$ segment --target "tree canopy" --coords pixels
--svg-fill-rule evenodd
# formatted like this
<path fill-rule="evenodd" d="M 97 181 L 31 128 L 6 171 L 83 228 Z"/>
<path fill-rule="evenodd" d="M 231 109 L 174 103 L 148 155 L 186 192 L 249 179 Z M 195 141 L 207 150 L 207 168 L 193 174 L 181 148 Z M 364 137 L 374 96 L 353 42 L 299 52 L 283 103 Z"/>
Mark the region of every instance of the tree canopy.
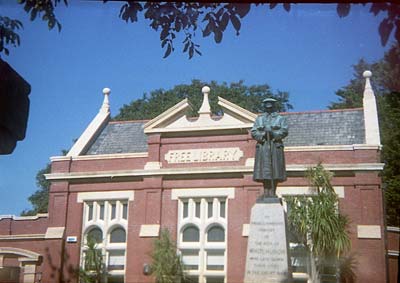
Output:
<path fill-rule="evenodd" d="M 400 226 L 400 123 L 400 82 L 398 78 L 400 77 L 400 44 L 395 44 L 385 53 L 384 57 L 376 62 L 370 64 L 361 59 L 357 64 L 353 66 L 354 72 L 354 78 L 345 86 L 336 92 L 339 97 L 339 102 L 333 102 L 327 107 L 334 109 L 358 107 L 362 107 L 362 102 L 365 80 L 362 76 L 363 71 L 368 70 L 372 71 L 371 81 L 377 98 L 379 122 L 382 147 L 382 153 L 381 157 L 385 165 L 384 169 L 382 173 L 383 186 L 385 193 L 387 220 L 387 225 Z"/>
<path fill-rule="evenodd" d="M 51 164 L 47 163 L 45 167 L 39 170 L 36 175 L 36 185 L 38 188 L 28 199 L 32 205 L 32 209 L 28 209 L 21 212 L 21 216 L 28 216 L 35 215 L 39 213 L 48 213 L 48 203 L 49 197 L 50 181 L 46 180 L 45 174 L 51 173 Z M 68 151 L 66 150 L 62 150 L 62 155 L 66 155 Z"/>
<path fill-rule="evenodd" d="M 123 21 L 134 23 L 138 21 L 141 13 L 155 32 L 159 33 L 161 46 L 165 50 L 164 58 L 168 57 L 175 49 L 178 34 L 183 36 L 182 50 L 190 59 L 196 54 L 201 56 L 200 47 L 195 40 L 199 34 L 203 37 L 212 36 L 216 44 L 221 43 L 227 27 L 230 23 L 238 36 L 242 26 L 242 20 L 254 6 L 269 5 L 269 9 L 274 9 L 279 5 L 275 3 L 267 3 L 259 2 L 254 4 L 248 3 L 172 2 L 145 2 L 127 1 L 121 5 L 119 16 Z M 372 3 L 369 12 L 376 16 L 381 13 L 386 14 L 379 26 L 378 30 L 382 44 L 384 47 L 393 31 L 396 41 L 400 42 L 400 5 L 393 3 Z M 49 29 L 56 27 L 61 31 L 61 24 L 56 17 L 55 12 L 57 5 L 61 2 L 68 6 L 68 0 L 18 0 L 30 17 L 32 21 L 39 17 L 48 24 Z M 23 27 L 19 21 L 0 16 L 0 52 L 9 53 L 5 46 L 9 44 L 16 46 L 20 44 L 20 39 L 15 29 Z M 345 3 L 338 3 L 337 8 L 338 17 L 344 17 L 348 15 L 353 4 Z M 283 2 L 282 7 L 289 13 L 293 4 Z M 104 4 L 109 0 L 103 0 Z"/>
<path fill-rule="evenodd" d="M 50 182 L 45 178 L 44 174 L 50 173 L 51 167 L 50 162 L 45 167 L 39 170 L 36 175 L 36 184 L 38 188 L 28 199 L 32 205 L 32 209 L 28 210 L 24 210 L 20 215 L 25 216 L 35 215 L 39 213 L 46 213 L 48 210 L 48 201 L 49 197 L 48 197 L 50 185 Z"/>
<path fill-rule="evenodd" d="M 201 91 L 203 86 L 208 85 L 211 90 L 209 98 L 212 113 L 218 115 L 222 114 L 222 109 L 217 103 L 217 97 L 219 96 L 228 100 L 252 112 L 258 113 L 263 111 L 262 106 L 262 100 L 268 97 L 272 97 L 278 100 L 277 107 L 279 111 L 286 111 L 294 108 L 289 102 L 289 96 L 288 92 L 280 91 L 273 92 L 267 84 L 246 86 L 243 81 L 235 82 L 229 84 L 225 83 L 217 83 L 216 81 L 204 82 L 195 79 L 189 84 L 176 85 L 172 89 L 168 90 L 159 89 L 152 91 L 148 94 L 144 94 L 142 98 L 133 101 L 129 104 L 123 106 L 120 110 L 119 114 L 114 117 L 115 120 L 133 120 L 150 119 L 155 117 L 182 100 L 188 98 L 189 102 L 192 106 L 191 112 L 187 113 L 190 117 L 198 116 L 197 112 L 200 107 L 203 100 L 203 95 Z"/>

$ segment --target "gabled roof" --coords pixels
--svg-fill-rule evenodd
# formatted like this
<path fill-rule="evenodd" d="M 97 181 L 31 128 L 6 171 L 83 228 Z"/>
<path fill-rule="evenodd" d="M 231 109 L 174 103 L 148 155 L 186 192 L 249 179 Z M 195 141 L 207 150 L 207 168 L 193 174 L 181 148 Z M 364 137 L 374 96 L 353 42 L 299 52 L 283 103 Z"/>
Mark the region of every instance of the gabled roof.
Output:
<path fill-rule="evenodd" d="M 254 121 L 257 116 L 249 111 L 218 96 L 218 103 L 221 107 L 224 113 L 223 116 L 216 118 L 212 117 L 208 102 L 208 93 L 205 93 L 203 104 L 199 112 L 200 116 L 196 119 L 186 117 L 186 111 L 190 106 L 186 99 L 180 102 L 155 118 L 151 120 L 144 125 L 144 133 L 149 133 L 184 132 L 186 133 L 194 131 L 198 132 L 202 131 L 234 129 L 241 129 L 251 127 Z"/>
<path fill-rule="evenodd" d="M 286 116 L 289 126 L 289 135 L 284 141 L 285 146 L 305 146 L 328 145 L 342 145 L 365 144 L 365 138 L 363 109 L 330 110 L 310 112 L 282 113 Z M 144 132 L 145 121 L 115 121 L 108 124 L 90 147 L 86 155 L 128 153 L 147 152 L 147 136 Z"/>
<path fill-rule="evenodd" d="M 145 153 L 147 149 L 147 134 L 158 133 L 162 134 L 166 133 L 179 136 L 194 134 L 198 136 L 204 133 L 211 134 L 242 133 L 246 130 L 251 128 L 257 115 L 246 110 L 218 96 L 218 104 L 222 107 L 224 114 L 220 117 L 212 117 L 208 97 L 211 88 L 206 86 L 201 89 L 204 95 L 203 102 L 198 112 L 199 118 L 188 118 L 185 113 L 190 106 L 186 98 L 150 121 L 109 122 L 108 88 L 103 90 L 105 97 L 103 105 L 98 114 L 78 140 L 67 156 L 131 153 Z M 372 73 L 367 70 L 364 74 L 366 81 L 363 102 L 363 108 L 354 109 L 328 110 L 309 112 L 281 113 L 287 117 L 289 128 L 289 135 L 284 141 L 285 145 L 293 147 L 318 146 L 363 145 L 380 147 L 379 129 L 375 97 L 369 82 Z"/>

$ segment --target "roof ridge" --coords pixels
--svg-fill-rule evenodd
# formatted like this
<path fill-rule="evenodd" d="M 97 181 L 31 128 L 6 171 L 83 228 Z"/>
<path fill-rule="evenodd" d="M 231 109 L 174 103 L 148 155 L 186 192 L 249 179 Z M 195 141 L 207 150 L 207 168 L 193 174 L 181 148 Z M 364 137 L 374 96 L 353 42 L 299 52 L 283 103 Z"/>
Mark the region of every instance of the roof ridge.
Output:
<path fill-rule="evenodd" d="M 151 120 L 152 119 L 144 119 L 142 120 L 113 120 L 108 123 L 111 124 L 115 124 L 132 123 L 145 123 Z"/>
<path fill-rule="evenodd" d="M 333 109 L 315 110 L 306 111 L 288 112 L 281 112 L 279 113 L 283 115 L 300 114 L 309 114 L 324 113 L 341 112 L 358 111 L 363 110 L 362 106 L 358 108 L 354 108 L 338 109 Z"/>

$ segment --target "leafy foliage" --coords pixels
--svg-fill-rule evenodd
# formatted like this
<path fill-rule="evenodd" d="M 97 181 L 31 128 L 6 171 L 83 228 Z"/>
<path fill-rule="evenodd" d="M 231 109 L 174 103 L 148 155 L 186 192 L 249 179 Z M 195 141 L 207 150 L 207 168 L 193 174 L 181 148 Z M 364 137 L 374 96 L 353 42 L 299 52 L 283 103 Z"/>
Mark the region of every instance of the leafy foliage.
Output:
<path fill-rule="evenodd" d="M 384 96 L 379 105 L 380 115 L 381 137 L 383 146 L 382 149 L 382 158 L 385 164 L 385 165 L 382 175 L 383 182 L 385 190 L 386 212 L 387 216 L 387 225 L 392 226 L 400 226 L 400 92 L 394 92 Z"/>
<path fill-rule="evenodd" d="M 148 2 L 144 3 L 134 2 L 129 2 L 121 7 L 120 16 L 124 21 L 137 22 L 139 13 L 144 13 L 144 17 L 150 21 L 150 26 L 156 31 L 160 33 L 161 47 L 165 49 L 164 58 L 168 57 L 174 49 L 174 43 L 178 33 L 183 33 L 185 37 L 183 44 L 183 52 L 188 54 L 190 59 L 196 53 L 201 56 L 200 46 L 192 41 L 196 35 L 197 30 L 201 28 L 201 33 L 204 38 L 213 35 L 214 42 L 218 44 L 222 41 L 224 33 L 229 23 L 232 25 L 237 35 L 240 35 L 241 21 L 249 12 L 251 8 L 251 3 L 223 3 L 191 2 L 187 3 L 179 2 L 174 3 L 170 2 Z M 385 46 L 393 29 L 395 32 L 395 37 L 399 42 L 400 38 L 400 5 L 389 3 L 375 3 L 371 5 L 370 12 L 376 16 L 381 12 L 387 12 L 387 16 L 381 22 L 379 28 L 379 32 L 381 39 L 381 44 Z M 336 6 L 339 17 L 344 17 L 348 15 L 352 6 L 347 3 L 340 3 Z M 283 3 L 282 6 L 288 13 L 291 9 L 291 3 Z M 277 7 L 276 3 L 269 4 L 270 9 Z M 267 3 L 257 3 L 256 5 L 267 5 Z"/>
<path fill-rule="evenodd" d="M 381 157 L 385 165 L 384 169 L 382 173 L 383 185 L 385 189 L 385 195 L 387 219 L 387 225 L 400 226 L 400 141 L 400 79 L 400 48 L 399 44 L 395 44 L 385 54 L 383 58 L 374 63 L 370 64 L 361 59 L 354 67 L 354 78 L 350 80 L 349 84 L 337 91 L 336 93 L 339 97 L 339 102 L 334 102 L 328 107 L 331 109 L 361 107 L 365 81 L 361 74 L 367 69 L 372 70 L 373 75 L 371 79 L 372 86 L 375 90 L 375 94 L 377 98 L 378 110 L 382 148 L 382 153 Z"/>
<path fill-rule="evenodd" d="M 279 5 L 276 3 L 259 3 L 253 4 L 249 3 L 195 2 L 145 2 L 127 1 L 121 7 L 119 15 L 123 21 L 134 23 L 139 20 L 139 15 L 143 14 L 144 18 L 150 22 L 150 27 L 160 35 L 161 48 L 165 49 L 164 58 L 168 57 L 175 49 L 175 41 L 179 38 L 177 34 L 181 34 L 184 38 L 182 42 L 182 49 L 183 53 L 187 53 L 190 60 L 195 55 L 201 55 L 200 46 L 194 40 L 199 33 L 203 37 L 208 37 L 212 35 L 213 39 L 217 44 L 222 42 L 224 33 L 230 24 L 238 36 L 242 26 L 242 19 L 251 11 L 251 6 L 268 5 L 270 9 L 274 9 Z M 382 45 L 385 46 L 393 30 L 395 39 L 400 42 L 400 5 L 393 3 L 371 3 L 370 13 L 376 16 L 381 12 L 387 15 L 381 22 L 378 31 L 380 35 Z M 24 6 L 24 10 L 29 14 L 32 21 L 36 19 L 38 16 L 42 16 L 42 20 L 47 21 L 49 29 L 53 29 L 57 25 L 59 32 L 61 29 L 61 24 L 57 19 L 54 12 L 57 5 L 62 1 L 67 5 L 69 1 L 65 0 L 18 0 L 19 3 Z M 345 3 L 340 3 L 336 6 L 339 17 L 346 17 L 350 12 L 351 8 L 351 4 Z M 290 12 L 292 3 L 283 3 L 282 6 L 286 12 Z M 20 40 L 16 38 L 10 41 L 14 45 Z M 109 0 L 103 0 L 104 4 Z"/>
<path fill-rule="evenodd" d="M 151 270 L 152 274 L 156 279 L 156 283 L 174 283 L 179 282 L 180 279 L 184 279 L 185 275 L 184 276 L 183 264 L 180 257 L 177 253 L 177 249 L 175 245 L 170 237 L 170 232 L 166 229 L 162 229 L 159 239 L 155 240 L 154 245 L 153 251 L 151 255 L 152 259 Z"/>
<path fill-rule="evenodd" d="M 20 45 L 20 38 L 18 34 L 15 31 L 24 27 L 20 21 L 3 16 L 0 16 L 0 55 L 3 51 L 5 55 L 9 55 L 9 49 L 5 47 L 7 46 L 5 45 L 12 45 L 15 47 L 19 45 Z"/>
<path fill-rule="evenodd" d="M 186 84 L 178 85 L 169 90 L 158 89 L 150 92 L 150 95 L 144 94 L 142 98 L 131 102 L 129 105 L 125 105 L 121 108 L 119 114 L 113 119 L 118 120 L 126 120 L 149 119 L 155 117 L 187 97 L 192 106 L 192 110 L 187 114 L 190 116 L 198 116 L 197 112 L 201 105 L 203 98 L 201 90 L 204 85 L 210 86 L 211 90 L 209 99 L 212 113 L 219 115 L 222 114 L 222 109 L 217 103 L 217 97 L 219 96 L 248 110 L 254 112 L 262 112 L 262 100 L 268 97 L 273 97 L 278 100 L 278 111 L 286 111 L 294 108 L 289 102 L 289 94 L 286 92 L 278 91 L 273 93 L 267 84 L 259 85 L 246 86 L 243 81 L 235 82 L 230 84 L 224 83 L 220 84 L 214 81 L 208 83 L 193 79 L 190 85 Z"/>
<path fill-rule="evenodd" d="M 95 238 L 88 236 L 87 239 L 87 248 L 85 252 L 85 258 L 84 267 L 79 270 L 79 277 L 81 283 L 101 283 L 105 282 L 105 279 L 107 274 L 105 265 L 104 260 L 101 249 L 97 249 L 97 243 Z"/>
<path fill-rule="evenodd" d="M 51 172 L 51 166 L 49 162 L 44 169 L 43 168 L 37 172 L 36 177 L 36 184 L 39 189 L 34 192 L 28 199 L 32 203 L 33 208 L 29 210 L 24 210 L 20 215 L 25 216 L 35 215 L 39 213 L 46 213 L 48 210 L 48 201 L 49 197 L 48 197 L 50 185 L 50 181 L 46 180 L 44 174 L 47 174 Z"/>
<path fill-rule="evenodd" d="M 33 21 L 37 18 L 41 16 L 42 20 L 47 22 L 49 30 L 50 30 L 57 26 L 59 32 L 61 29 L 61 24 L 57 19 L 54 12 L 56 6 L 62 1 L 63 1 L 66 6 L 68 5 L 68 0 L 18 0 L 18 3 L 24 6 L 24 11 L 30 15 L 30 20 Z"/>
<path fill-rule="evenodd" d="M 291 231 L 295 232 L 302 244 L 310 250 L 316 262 L 317 267 L 320 269 L 328 262 L 333 263 L 338 266 L 341 257 L 349 251 L 350 247 L 350 239 L 347 231 L 348 221 L 347 217 L 339 213 L 338 208 L 338 198 L 331 184 L 332 173 L 326 171 L 322 165 L 318 165 L 307 170 L 306 176 L 312 187 L 316 190 L 316 195 L 312 196 L 293 196 L 285 197 L 288 207 L 288 220 Z M 350 271 L 346 270 L 347 274 Z"/>
<path fill-rule="evenodd" d="M 286 197 L 289 209 L 288 218 L 291 228 L 300 236 L 304 244 L 309 246 L 312 253 L 318 257 L 329 257 L 333 255 L 338 257 L 346 252 L 350 246 L 350 240 L 346 230 L 348 223 L 348 219 L 337 211 L 338 198 L 330 182 L 333 174 L 325 170 L 321 164 L 316 165 L 318 166 L 308 169 L 306 176 L 317 193 L 315 196 L 304 196 Z"/>
<path fill-rule="evenodd" d="M 47 163 L 45 167 L 39 170 L 36 175 L 36 185 L 39 189 L 34 192 L 28 199 L 32 203 L 33 208 L 29 210 L 25 210 L 21 212 L 21 216 L 30 216 L 35 215 L 39 213 L 47 213 L 48 209 L 49 192 L 50 186 L 50 181 L 46 180 L 45 174 L 51 173 L 51 164 Z M 66 150 L 62 150 L 62 155 L 66 155 L 68 151 Z"/>

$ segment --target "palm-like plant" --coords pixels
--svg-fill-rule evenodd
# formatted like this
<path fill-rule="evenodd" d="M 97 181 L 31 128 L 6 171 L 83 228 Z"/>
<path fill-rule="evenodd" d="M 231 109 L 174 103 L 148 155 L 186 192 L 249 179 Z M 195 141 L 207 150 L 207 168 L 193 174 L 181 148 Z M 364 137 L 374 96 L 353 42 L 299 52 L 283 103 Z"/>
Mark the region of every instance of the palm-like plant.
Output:
<path fill-rule="evenodd" d="M 152 275 L 156 278 L 156 283 L 176 283 L 181 281 L 184 277 L 184 273 L 183 264 L 180 257 L 177 253 L 177 248 L 171 239 L 169 231 L 166 229 L 162 229 L 159 239 L 155 240 L 154 245 L 153 251 L 151 255 L 152 259 L 151 270 Z"/>
<path fill-rule="evenodd" d="M 312 187 L 316 190 L 316 194 L 312 196 L 293 196 L 285 197 L 288 207 L 288 220 L 290 229 L 298 236 L 303 245 L 307 247 L 313 256 L 317 269 L 321 271 L 323 266 L 329 263 L 339 267 L 341 262 L 346 262 L 340 259 L 350 250 L 350 239 L 347 231 L 348 223 L 348 218 L 338 212 L 338 197 L 331 184 L 332 173 L 324 169 L 323 165 L 320 164 L 307 170 L 306 176 Z M 347 270 L 345 273 L 355 275 Z"/>
<path fill-rule="evenodd" d="M 103 283 L 107 274 L 103 257 L 101 249 L 97 249 L 97 242 L 95 238 L 89 235 L 87 238 L 87 248 L 85 252 L 85 259 L 83 267 L 79 271 L 79 277 L 81 283 Z"/>

